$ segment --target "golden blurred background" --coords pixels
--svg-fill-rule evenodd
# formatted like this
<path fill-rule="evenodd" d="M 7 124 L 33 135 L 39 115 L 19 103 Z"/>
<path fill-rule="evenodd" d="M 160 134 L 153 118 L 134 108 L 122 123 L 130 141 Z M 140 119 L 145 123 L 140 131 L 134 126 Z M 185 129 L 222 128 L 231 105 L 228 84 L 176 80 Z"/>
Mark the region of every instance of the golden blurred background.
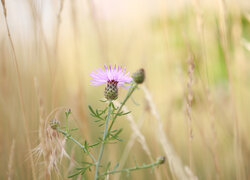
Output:
<path fill-rule="evenodd" d="M 0 179 L 66 179 L 86 157 L 72 142 L 66 142 L 65 148 L 70 158 L 64 157 L 54 165 L 50 176 L 45 175 L 46 168 L 44 157 L 35 157 L 32 152 L 39 145 L 41 138 L 40 131 L 42 122 L 48 121 L 55 117 L 63 124 L 65 119 L 63 110 L 71 108 L 70 126 L 80 128 L 72 134 L 81 142 L 87 141 L 92 144 L 101 136 L 102 129 L 97 125 L 89 114 L 88 105 L 101 109 L 106 105 L 98 101 L 103 98 L 104 86 L 96 87 L 90 85 L 90 72 L 104 64 L 123 65 L 131 73 L 143 67 L 146 72 L 146 81 L 127 104 L 127 108 L 132 111 L 132 120 L 124 117 L 117 120 L 116 127 L 123 127 L 121 138 L 125 140 L 118 144 L 109 144 L 104 153 L 104 162 L 110 160 L 113 166 L 125 156 L 124 167 L 134 166 L 134 157 L 139 164 L 150 163 L 150 159 L 165 155 L 167 159 L 165 164 L 152 171 L 146 170 L 131 173 L 128 178 L 125 172 L 119 176 L 110 176 L 109 179 L 204 179 L 208 180 L 221 179 L 235 179 L 239 180 L 250 179 L 250 144 L 249 140 L 250 116 L 250 4 L 248 0 L 205 0 L 179 0 L 175 1 L 151 0 L 94 0 L 1 0 L 0 11 L 0 172 Z M 122 101 L 127 89 L 120 89 L 118 101 Z M 135 125 L 143 136 L 142 140 L 134 131 Z M 87 173 L 84 179 L 93 179 L 93 174 Z M 92 152 L 97 156 L 99 148 Z M 126 149 L 131 142 L 131 150 Z"/>

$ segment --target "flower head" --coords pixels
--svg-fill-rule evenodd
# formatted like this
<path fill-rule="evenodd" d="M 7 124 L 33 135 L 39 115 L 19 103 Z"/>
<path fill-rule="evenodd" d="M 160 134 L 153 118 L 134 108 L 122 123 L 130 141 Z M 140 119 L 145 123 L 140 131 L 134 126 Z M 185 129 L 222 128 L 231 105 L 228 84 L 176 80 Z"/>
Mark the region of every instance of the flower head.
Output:
<path fill-rule="evenodd" d="M 110 101 L 115 100 L 118 98 L 118 91 L 117 82 L 113 80 L 110 81 L 109 80 L 105 88 L 104 95 L 107 100 L 112 100 Z"/>
<path fill-rule="evenodd" d="M 111 82 L 116 82 L 118 87 L 123 85 L 126 83 L 128 83 L 133 80 L 131 79 L 133 78 L 129 77 L 129 73 L 125 73 L 126 69 L 125 67 L 123 70 L 122 66 L 115 67 L 117 66 L 115 65 L 112 69 L 110 65 L 108 66 L 106 65 L 104 66 L 105 70 L 102 70 L 99 66 L 99 69 L 95 69 L 97 70 L 89 74 L 93 78 L 91 79 L 92 83 L 91 84 L 95 86 L 99 86 L 99 85 L 107 83 L 113 81 Z"/>

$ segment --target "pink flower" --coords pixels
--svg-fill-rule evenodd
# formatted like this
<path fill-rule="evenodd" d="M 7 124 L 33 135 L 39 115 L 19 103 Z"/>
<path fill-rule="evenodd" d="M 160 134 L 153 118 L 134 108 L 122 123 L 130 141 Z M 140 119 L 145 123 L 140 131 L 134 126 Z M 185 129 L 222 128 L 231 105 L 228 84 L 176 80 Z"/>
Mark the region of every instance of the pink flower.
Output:
<path fill-rule="evenodd" d="M 110 65 L 109 66 L 105 65 L 104 64 L 105 70 L 102 70 L 99 66 L 99 69 L 95 69 L 97 70 L 89 74 L 92 77 L 91 82 L 92 80 L 91 84 L 95 86 L 98 86 L 112 81 L 113 82 L 117 83 L 118 87 L 123 85 L 132 81 L 132 79 L 133 78 L 129 77 L 129 72 L 125 74 L 126 68 L 122 69 L 122 66 L 116 68 L 116 64 L 113 69 L 112 69 Z"/>

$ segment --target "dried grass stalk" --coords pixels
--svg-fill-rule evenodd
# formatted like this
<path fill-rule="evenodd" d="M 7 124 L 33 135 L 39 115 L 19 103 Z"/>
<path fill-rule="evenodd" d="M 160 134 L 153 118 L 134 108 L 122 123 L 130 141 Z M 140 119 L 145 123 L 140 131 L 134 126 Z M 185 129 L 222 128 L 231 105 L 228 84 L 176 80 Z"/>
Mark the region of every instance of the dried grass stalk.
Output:
<path fill-rule="evenodd" d="M 137 137 L 135 132 L 133 132 L 128 141 L 128 142 L 123 151 L 123 153 L 119 162 L 120 169 L 121 167 L 122 169 L 127 161 L 128 157 L 128 156 L 135 142 Z M 141 128 L 143 124 L 145 119 L 144 120 L 144 116 L 143 116 L 140 118 L 139 119 L 138 125 L 137 125 L 139 129 Z M 121 173 L 117 173 L 119 174 L 116 174 L 115 179 L 120 179 Z"/>
<path fill-rule="evenodd" d="M 12 142 L 10 153 L 8 165 L 8 180 L 14 179 L 13 178 L 13 166 L 14 158 L 15 144 L 15 139 L 13 139 Z"/>
<path fill-rule="evenodd" d="M 233 66 L 231 56 L 229 51 L 228 42 L 228 33 L 226 19 L 226 5 L 224 0 L 219 0 L 218 3 L 218 21 L 220 37 L 220 43 L 221 43 L 225 61 L 228 78 L 229 83 L 228 84 L 229 86 L 232 109 L 231 108 L 234 127 L 233 126 L 234 134 L 234 153 L 235 159 L 236 179 L 238 180 L 242 179 L 243 171 L 243 167 L 242 165 L 243 163 L 241 146 L 240 138 L 241 140 L 239 126 L 240 128 L 236 105 L 235 94 L 232 84 L 233 83 L 232 76 L 232 71 L 231 71 Z"/>
<path fill-rule="evenodd" d="M 134 120 L 134 119 L 131 113 L 130 113 L 126 115 L 126 117 L 130 124 L 130 126 L 132 130 L 136 137 L 136 138 L 141 145 L 143 149 L 149 158 L 150 160 L 150 162 L 154 162 L 154 160 L 152 156 L 151 152 L 147 144 L 146 140 L 144 136 L 140 130 L 140 129 Z M 158 170 L 154 171 L 157 179 L 161 179 L 160 174 L 160 173 L 156 171 Z M 129 112 L 128 108 L 125 106 L 123 106 L 122 111 L 125 112 Z M 121 105 L 118 101 L 114 101 L 114 105 L 118 107 Z"/>
<path fill-rule="evenodd" d="M 193 96 L 193 92 L 192 88 L 193 80 L 194 66 L 193 57 L 190 55 L 189 54 L 188 61 L 188 75 L 187 90 L 186 107 L 187 122 L 188 132 L 188 142 L 189 160 L 189 167 L 192 168 L 192 141 L 193 137 L 192 122 L 192 117 L 191 113 L 192 109 Z"/>
<path fill-rule="evenodd" d="M 7 30 L 9 40 L 14 57 L 14 61 L 15 67 L 17 73 L 18 83 L 18 89 L 19 99 L 21 107 L 22 114 L 24 122 L 24 128 L 25 136 L 27 144 L 27 147 L 28 151 L 31 151 L 31 147 L 30 138 L 28 134 L 28 120 L 25 113 L 24 104 L 23 91 L 22 89 L 21 76 L 17 59 L 16 51 L 15 50 L 13 40 L 10 31 L 7 18 L 7 11 L 6 7 L 5 0 L 1 0 L 2 5 L 4 14 L 5 23 Z M 30 158 L 32 176 L 34 180 L 36 180 L 36 175 L 34 163 L 33 157 Z"/>
<path fill-rule="evenodd" d="M 192 172 L 189 168 L 189 167 L 183 165 L 180 158 L 178 156 L 174 150 L 166 135 L 165 134 L 163 127 L 163 125 L 159 114 L 152 99 L 150 92 L 148 90 L 145 85 L 142 85 L 141 87 L 145 95 L 146 99 L 149 103 L 150 108 L 151 112 L 155 117 L 157 121 L 158 129 L 157 138 L 160 142 L 166 155 L 172 175 L 177 177 L 178 179 L 183 180 L 196 180 L 198 179 Z"/>

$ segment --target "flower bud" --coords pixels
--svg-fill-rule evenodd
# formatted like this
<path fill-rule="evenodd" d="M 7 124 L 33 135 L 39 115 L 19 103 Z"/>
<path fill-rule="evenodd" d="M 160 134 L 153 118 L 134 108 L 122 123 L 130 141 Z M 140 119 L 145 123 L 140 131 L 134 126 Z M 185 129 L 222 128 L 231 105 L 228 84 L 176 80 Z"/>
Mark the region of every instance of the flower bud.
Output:
<path fill-rule="evenodd" d="M 159 164 L 164 164 L 166 159 L 165 156 L 162 156 L 158 157 L 157 162 L 158 160 Z"/>
<path fill-rule="evenodd" d="M 54 119 L 53 118 L 50 122 L 50 127 L 55 130 L 58 129 L 56 128 L 60 126 L 60 122 L 58 120 Z"/>
<path fill-rule="evenodd" d="M 144 81 L 145 77 L 145 73 L 144 68 L 143 70 L 142 68 L 138 70 L 134 73 L 133 73 L 132 77 L 135 83 L 136 82 L 138 84 L 142 84 Z"/>
<path fill-rule="evenodd" d="M 69 114 L 73 113 L 72 112 L 70 108 L 66 110 L 65 113 Z"/>
<path fill-rule="evenodd" d="M 117 86 L 118 82 L 114 80 L 109 81 L 107 82 L 107 86 L 105 88 L 104 95 L 107 100 L 112 100 L 110 101 L 115 100 L 118 98 L 118 88 Z"/>

